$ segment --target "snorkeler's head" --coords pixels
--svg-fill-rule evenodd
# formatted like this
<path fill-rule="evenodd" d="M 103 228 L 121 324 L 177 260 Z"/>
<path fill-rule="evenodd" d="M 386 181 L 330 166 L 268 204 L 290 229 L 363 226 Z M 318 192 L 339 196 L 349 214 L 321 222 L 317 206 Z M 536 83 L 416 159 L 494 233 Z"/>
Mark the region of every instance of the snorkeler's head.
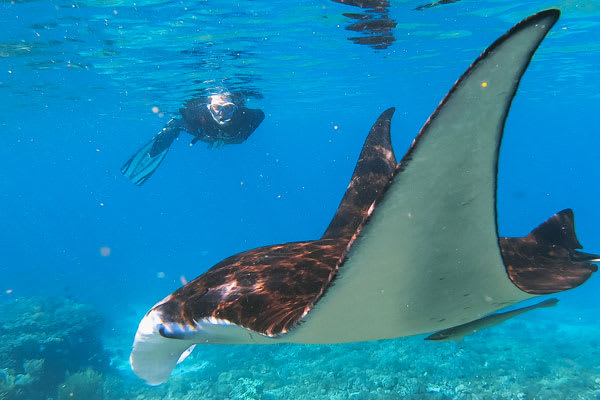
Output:
<path fill-rule="evenodd" d="M 208 108 L 210 112 L 212 117 L 219 125 L 223 125 L 228 123 L 231 119 L 237 108 L 237 106 L 232 102 L 232 98 L 227 94 L 216 94 L 209 97 L 210 101 Z"/>

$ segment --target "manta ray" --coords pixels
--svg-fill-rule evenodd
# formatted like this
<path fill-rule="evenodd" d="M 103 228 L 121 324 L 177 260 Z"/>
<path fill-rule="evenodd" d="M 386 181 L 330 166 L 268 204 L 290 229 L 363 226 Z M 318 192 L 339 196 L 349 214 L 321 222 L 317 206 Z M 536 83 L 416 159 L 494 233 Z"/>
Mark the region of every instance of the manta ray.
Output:
<path fill-rule="evenodd" d="M 153 386 L 166 381 L 178 361 L 183 360 L 195 344 L 339 343 L 388 339 L 439 331 L 472 322 L 503 308 L 540 295 L 563 291 L 583 284 L 597 268 L 598 255 L 583 253 L 575 233 L 573 213 L 569 208 L 554 215 L 523 238 L 498 237 L 496 194 L 499 150 L 507 115 L 521 78 L 538 46 L 561 14 L 553 8 L 524 19 L 496 41 L 460 77 L 425 124 L 400 162 L 396 161 L 390 138 L 392 107 L 383 112 L 369 132 L 345 195 L 321 239 L 265 246 L 229 256 L 152 307 L 139 324 L 130 358 L 133 372 Z"/>

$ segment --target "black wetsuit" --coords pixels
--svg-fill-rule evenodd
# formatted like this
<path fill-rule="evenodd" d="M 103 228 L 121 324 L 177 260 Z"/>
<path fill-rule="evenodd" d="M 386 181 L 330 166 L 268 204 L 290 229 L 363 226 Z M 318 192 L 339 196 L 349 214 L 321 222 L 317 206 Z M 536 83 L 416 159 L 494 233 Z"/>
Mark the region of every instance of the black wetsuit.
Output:
<path fill-rule="evenodd" d="M 239 144 L 244 142 L 260 124 L 264 119 L 264 112 L 259 109 L 249 109 L 244 107 L 238 99 L 236 110 L 228 123 L 221 125 L 214 120 L 209 110 L 210 97 L 190 99 L 180 111 L 181 120 L 171 120 L 155 138 L 150 155 L 156 155 L 167 149 L 182 130 L 194 136 L 192 144 L 200 140 L 212 144 L 216 143 L 223 144 Z"/>
<path fill-rule="evenodd" d="M 261 109 L 249 109 L 243 106 L 243 98 L 237 94 L 231 94 L 230 98 L 236 105 L 236 109 L 227 123 L 221 125 L 214 120 L 208 107 L 211 101 L 209 97 L 192 99 L 186 102 L 185 106 L 180 109 L 181 119 L 171 119 L 161 131 L 126 162 L 121 169 L 122 173 L 138 185 L 144 183 L 152 174 L 165 156 L 172 143 L 178 136 L 180 132 L 184 131 L 194 136 L 192 144 L 200 140 L 209 143 L 213 148 L 222 145 L 243 143 L 263 121 L 265 116 Z"/>
<path fill-rule="evenodd" d="M 264 119 L 264 113 L 258 109 L 249 109 L 238 104 L 238 105 L 228 124 L 220 125 L 212 118 L 211 112 L 208 109 L 209 99 L 192 99 L 186 103 L 185 107 L 180 110 L 182 117 L 183 129 L 196 137 L 193 142 L 199 140 L 211 143 L 217 141 L 221 141 L 225 144 L 238 144 L 244 142 L 259 125 Z"/>

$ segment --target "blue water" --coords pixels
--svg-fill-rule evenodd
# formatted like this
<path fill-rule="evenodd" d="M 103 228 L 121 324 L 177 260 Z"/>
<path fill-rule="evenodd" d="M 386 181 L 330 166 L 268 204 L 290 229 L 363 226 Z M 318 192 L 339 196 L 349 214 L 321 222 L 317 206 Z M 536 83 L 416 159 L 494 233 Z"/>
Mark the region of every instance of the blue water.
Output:
<path fill-rule="evenodd" d="M 534 313 L 466 339 L 462 344 L 425 344 L 421 337 L 343 346 L 210 347 L 189 358 L 170 381 L 157 388 L 147 387 L 127 369 L 128 355 L 138 321 L 153 304 L 227 256 L 262 245 L 317 238 L 323 233 L 343 194 L 367 132 L 382 110 L 396 106 L 391 135 L 399 158 L 450 87 L 486 46 L 523 18 L 545 8 L 558 7 L 564 13 L 538 51 L 521 83 L 507 122 L 501 153 L 498 198 L 500 235 L 521 236 L 554 213 L 569 206 L 575 211 L 578 236 L 587 251 L 600 252 L 599 170 L 597 166 L 599 112 L 600 2 L 556 2 L 462 1 L 415 11 L 424 1 L 396 1 L 388 7 L 387 17 L 395 22 L 392 44 L 380 50 L 347 39 L 366 35 L 344 29 L 354 21 L 341 14 L 367 11 L 330 1 L 162 1 L 158 0 L 0 1 L 0 226 L 0 301 L 6 313 L 0 321 L 31 317 L 26 306 L 20 315 L 14 302 L 40 307 L 52 299 L 70 299 L 60 308 L 88 304 L 104 323 L 89 326 L 103 343 L 109 368 L 93 367 L 102 374 L 103 398 L 270 398 L 370 398 L 495 399 L 600 398 L 599 307 L 597 275 L 579 288 L 559 295 L 559 307 Z M 217 86 L 248 92 L 247 106 L 264 110 L 267 118 L 245 143 L 210 150 L 201 142 L 189 148 L 190 135 L 182 134 L 156 173 L 140 188 L 121 176 L 119 169 L 135 150 L 157 133 L 187 100 Z M 2 389 L 17 372 L 0 354 L 0 399 L 62 398 L 56 386 L 35 385 L 19 394 Z"/>

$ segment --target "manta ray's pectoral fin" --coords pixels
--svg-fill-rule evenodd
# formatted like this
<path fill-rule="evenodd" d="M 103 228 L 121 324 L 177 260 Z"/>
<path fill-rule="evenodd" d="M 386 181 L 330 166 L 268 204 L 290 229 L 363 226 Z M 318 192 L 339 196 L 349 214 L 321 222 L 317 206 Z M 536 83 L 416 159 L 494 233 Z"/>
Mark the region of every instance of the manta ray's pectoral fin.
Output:
<path fill-rule="evenodd" d="M 502 254 L 508 275 L 514 284 L 525 292 L 533 294 L 546 294 L 558 292 L 577 287 L 586 281 L 597 268 L 593 262 L 600 261 L 600 256 L 575 250 L 583 248 L 577 238 L 574 227 L 574 215 L 572 210 L 566 209 L 556 214 L 537 227 L 529 235 L 519 238 L 500 238 Z"/>
<path fill-rule="evenodd" d="M 389 108 L 381 114 L 372 127 L 363 147 L 348 187 L 336 213 L 321 239 L 350 239 L 357 231 L 359 227 L 367 218 L 372 208 L 373 203 L 381 197 L 393 176 L 397 164 L 390 137 L 391 119 L 394 113 L 395 108 Z"/>
<path fill-rule="evenodd" d="M 336 277 L 334 284 L 306 317 L 306 322 L 295 332 L 290 332 L 289 338 L 304 342 L 343 342 L 384 339 L 436 331 L 468 322 L 534 295 L 519 290 L 509 279 L 500 253 L 496 216 L 496 197 L 498 156 L 506 119 L 521 78 L 537 48 L 560 15 L 559 10 L 546 10 L 525 19 L 488 47 L 455 84 L 431 116 L 401 161 L 391 182 L 377 201 L 371 214 L 361 229 Z"/>

